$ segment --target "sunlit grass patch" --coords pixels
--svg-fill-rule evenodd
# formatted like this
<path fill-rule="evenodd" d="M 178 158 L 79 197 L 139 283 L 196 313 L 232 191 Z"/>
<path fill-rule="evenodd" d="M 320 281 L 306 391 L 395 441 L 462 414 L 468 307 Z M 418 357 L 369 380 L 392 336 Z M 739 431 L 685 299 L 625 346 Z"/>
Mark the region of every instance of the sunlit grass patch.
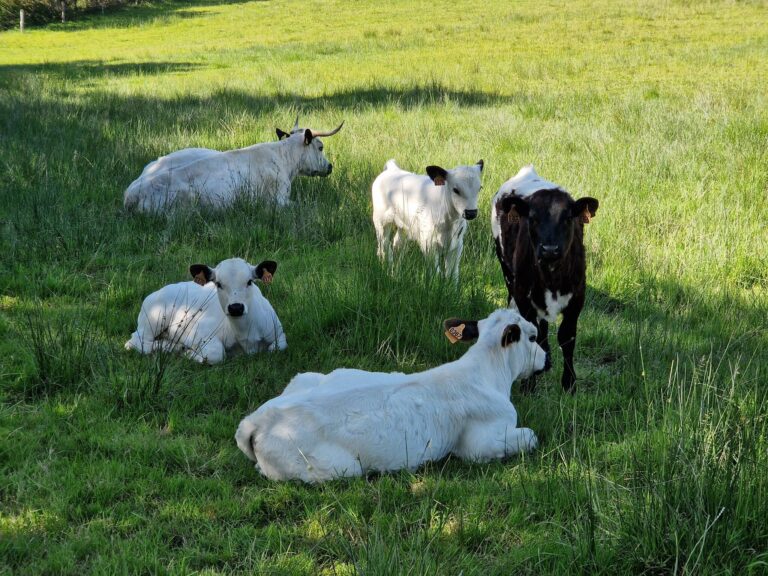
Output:
<path fill-rule="evenodd" d="M 763 2 L 537 3 L 437 4 L 346 2 L 199 2 L 160 2 L 62 25 L 0 34 L 0 339 L 0 572 L 38 574 L 104 573 L 423 574 L 761 574 L 768 563 L 766 422 L 768 268 L 765 76 L 768 59 Z M 482 465 L 446 458 L 419 469 L 315 485 L 268 482 L 239 453 L 232 438 L 239 419 L 280 392 L 295 373 L 347 367 L 412 373 L 458 358 L 465 349 L 444 339 L 440 322 L 449 316 L 481 317 L 505 303 L 506 292 L 487 225 L 491 198 L 501 183 L 531 161 L 542 175 L 578 195 L 598 197 L 601 209 L 586 231 L 588 286 L 576 351 L 577 394 L 564 396 L 558 383 L 562 355 L 553 345 L 554 368 L 531 396 L 511 390 L 521 425 L 535 429 L 542 446 L 532 454 Z M 289 349 L 276 355 L 234 356 L 218 367 L 199 366 L 173 354 L 143 356 L 124 351 L 143 297 L 165 284 L 188 280 L 190 263 L 214 264 L 232 256 L 279 262 L 274 284 L 262 289 L 285 325 Z M 289 129 L 298 113 L 302 125 L 324 129 L 345 121 L 343 130 L 324 144 L 335 171 L 328 179 L 296 179 L 289 209 L 244 201 L 221 213 L 194 207 L 172 216 L 144 216 L 123 211 L 122 192 L 149 161 L 178 148 L 201 146 L 224 150 L 275 139 L 275 128 Z M 485 161 L 479 218 L 469 224 L 458 287 L 434 275 L 416 247 L 407 246 L 391 272 L 377 261 L 370 211 L 370 184 L 390 157 L 409 170 Z"/>

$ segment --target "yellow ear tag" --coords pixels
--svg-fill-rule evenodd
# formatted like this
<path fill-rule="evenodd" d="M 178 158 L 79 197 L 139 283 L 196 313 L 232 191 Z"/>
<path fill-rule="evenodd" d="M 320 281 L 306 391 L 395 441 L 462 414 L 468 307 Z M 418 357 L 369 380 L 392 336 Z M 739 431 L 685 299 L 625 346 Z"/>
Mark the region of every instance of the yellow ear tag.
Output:
<path fill-rule="evenodd" d="M 262 278 L 261 279 L 265 284 L 269 284 L 272 282 L 273 276 L 269 271 L 265 270 L 264 270 L 262 274 Z"/>
<path fill-rule="evenodd" d="M 194 282 L 204 287 L 207 282 L 205 275 L 203 271 L 201 271 L 193 277 Z"/>
<path fill-rule="evenodd" d="M 465 324 L 460 324 L 460 325 L 453 327 L 448 328 L 445 332 L 446 336 L 453 345 L 462 339 L 463 331 L 465 327 Z"/>

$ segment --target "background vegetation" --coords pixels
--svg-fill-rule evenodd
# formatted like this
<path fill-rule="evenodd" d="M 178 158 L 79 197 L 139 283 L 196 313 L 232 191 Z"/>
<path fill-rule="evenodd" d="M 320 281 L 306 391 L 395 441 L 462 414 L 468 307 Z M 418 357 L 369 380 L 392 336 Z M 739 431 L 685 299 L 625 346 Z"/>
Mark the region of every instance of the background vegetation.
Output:
<path fill-rule="evenodd" d="M 104 14 L 105 10 L 123 7 L 129 5 L 138 5 L 146 0 L 0 0 L 0 30 L 20 27 L 20 10 L 24 10 L 25 26 L 52 22 L 56 21 L 63 22 L 78 18 L 84 15 L 97 12 Z"/>
<path fill-rule="evenodd" d="M 202 1 L 155 4 L 43 29 L 0 33 L 0 401 L 0 574 L 138 573 L 391 574 L 765 574 L 768 570 L 767 232 L 768 202 L 768 31 L 765 2 L 487 2 Z M 528 457 L 480 466 L 447 459 L 419 470 L 317 486 L 269 482 L 257 475 L 233 443 L 238 420 L 281 390 L 295 372 L 341 367 L 416 371 L 459 357 L 440 332 L 440 320 L 453 315 L 482 316 L 504 303 L 505 289 L 491 243 L 488 202 L 499 185 L 529 161 L 546 177 L 602 203 L 587 231 L 589 287 L 577 345 L 578 394 L 566 396 L 559 388 L 560 360 L 531 397 L 512 392 L 522 423 L 538 432 L 542 449 Z M 233 256 L 280 261 L 274 284 L 265 290 L 286 328 L 290 348 L 282 354 L 232 358 L 219 367 L 202 367 L 172 356 L 139 357 L 123 351 L 144 295 L 166 283 L 184 279 L 190 262 L 215 262 Z M 227 149 L 273 139 L 275 126 L 287 130 L 298 112 L 304 125 L 325 129 L 347 121 L 325 147 L 336 169 L 329 179 L 298 179 L 290 210 L 242 204 L 221 213 L 192 211 L 168 218 L 126 214 L 121 193 L 149 160 L 190 145 Z M 391 156 L 408 169 L 486 161 L 480 219 L 471 223 L 458 289 L 430 276 L 417 252 L 407 252 L 394 278 L 377 265 L 370 214 L 369 184 Z"/>

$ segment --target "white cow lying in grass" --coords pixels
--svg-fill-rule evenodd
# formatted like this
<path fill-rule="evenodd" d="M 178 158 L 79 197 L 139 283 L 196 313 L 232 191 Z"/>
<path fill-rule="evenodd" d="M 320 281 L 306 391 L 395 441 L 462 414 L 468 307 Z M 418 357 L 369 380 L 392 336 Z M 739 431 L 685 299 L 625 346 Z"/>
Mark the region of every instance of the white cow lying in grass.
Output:
<path fill-rule="evenodd" d="M 192 265 L 189 270 L 195 281 L 171 284 L 151 294 L 144 300 L 138 319 L 138 328 L 125 345 L 126 349 L 148 354 L 158 349 L 169 351 L 183 351 L 186 356 L 199 362 L 213 364 L 223 361 L 227 352 L 238 347 L 249 354 L 265 350 L 284 350 L 288 346 L 282 326 L 273 308 L 255 284 L 254 279 L 270 283 L 277 266 L 274 261 L 265 261 L 254 267 L 241 259 L 235 258 L 222 261 L 215 269 L 203 264 Z"/>
<path fill-rule="evenodd" d="M 546 354 L 536 342 L 536 328 L 514 311 L 501 308 L 482 321 L 446 320 L 446 326 L 456 339 L 477 341 L 459 360 L 419 373 L 373 373 L 360 370 L 336 370 L 327 375 L 310 373 L 296 375 L 281 395 L 267 402 L 241 422 L 235 436 L 237 445 L 266 477 L 276 480 L 300 479 L 306 482 L 318 482 L 338 477 L 362 475 L 371 470 L 386 471 L 404 468 L 414 469 L 426 461 L 442 458 L 450 453 L 465 459 L 485 461 L 531 450 L 537 446 L 537 438 L 531 429 L 517 427 L 517 413 L 509 399 L 511 382 L 543 368 Z"/>
<path fill-rule="evenodd" d="M 472 166 L 460 166 L 448 171 L 438 166 L 426 167 L 428 176 L 413 174 L 398 167 L 394 160 L 388 160 L 384 170 L 375 180 L 372 186 L 373 220 L 378 244 L 378 257 L 392 263 L 394 250 L 402 243 L 403 235 L 417 242 L 423 253 L 433 257 L 437 270 L 458 282 L 459 267 L 467 221 L 476 218 L 478 210 L 478 198 L 481 187 L 482 160 Z"/>
<path fill-rule="evenodd" d="M 124 195 L 124 207 L 144 212 L 160 212 L 174 208 L 181 204 L 197 203 L 215 208 L 222 208 L 231 204 L 240 196 L 272 198 L 281 207 L 290 201 L 291 184 L 296 175 L 327 176 L 332 173 L 332 165 L 323 154 L 323 143 L 319 138 L 336 134 L 343 124 L 328 133 L 298 128 L 298 117 L 290 134 L 277 130 L 279 141 L 256 144 L 245 148 L 223 152 L 202 148 L 190 148 L 174 152 L 149 163 L 138 178 L 131 183 Z"/>

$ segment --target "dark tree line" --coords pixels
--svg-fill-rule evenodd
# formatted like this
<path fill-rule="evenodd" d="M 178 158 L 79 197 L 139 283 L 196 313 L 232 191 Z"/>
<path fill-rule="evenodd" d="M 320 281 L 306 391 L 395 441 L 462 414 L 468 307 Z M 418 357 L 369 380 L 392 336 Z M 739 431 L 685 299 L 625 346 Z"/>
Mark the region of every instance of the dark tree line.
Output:
<path fill-rule="evenodd" d="M 5 29 L 17 27 L 19 23 L 19 12 L 23 9 L 25 13 L 25 24 L 42 24 L 57 21 L 65 21 L 75 18 L 80 14 L 87 12 L 95 12 L 130 4 L 139 4 L 142 0 L 0 0 L 0 29 Z"/>

